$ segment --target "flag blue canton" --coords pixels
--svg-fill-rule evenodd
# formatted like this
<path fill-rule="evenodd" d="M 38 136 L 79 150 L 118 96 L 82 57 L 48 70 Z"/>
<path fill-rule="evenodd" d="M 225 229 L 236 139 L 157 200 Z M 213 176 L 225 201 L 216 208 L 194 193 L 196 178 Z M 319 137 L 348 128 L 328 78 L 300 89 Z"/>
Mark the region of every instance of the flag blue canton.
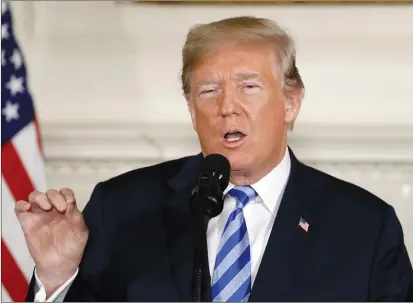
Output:
<path fill-rule="evenodd" d="M 32 98 L 27 87 L 27 77 L 26 68 L 24 64 L 24 59 L 12 29 L 12 18 L 7 1 L 1 1 L 2 7 L 1 45 L 2 83 L 1 102 L 2 122 L 2 147 L 25 127 L 34 120 L 34 108 Z"/>

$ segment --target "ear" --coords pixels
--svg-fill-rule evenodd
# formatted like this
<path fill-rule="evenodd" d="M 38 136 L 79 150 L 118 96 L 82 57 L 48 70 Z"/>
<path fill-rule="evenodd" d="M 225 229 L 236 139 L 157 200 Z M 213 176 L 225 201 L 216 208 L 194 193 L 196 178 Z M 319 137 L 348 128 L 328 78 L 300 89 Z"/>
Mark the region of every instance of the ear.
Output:
<path fill-rule="evenodd" d="M 193 127 L 194 130 L 197 131 L 196 126 L 196 122 L 195 111 L 193 103 L 190 96 L 185 96 L 187 104 L 187 107 L 190 114 Z"/>
<path fill-rule="evenodd" d="M 299 88 L 291 91 L 286 94 L 285 101 L 285 123 L 288 125 L 292 125 L 298 116 L 299 113 L 301 108 L 301 104 L 303 96 L 303 89 Z"/>

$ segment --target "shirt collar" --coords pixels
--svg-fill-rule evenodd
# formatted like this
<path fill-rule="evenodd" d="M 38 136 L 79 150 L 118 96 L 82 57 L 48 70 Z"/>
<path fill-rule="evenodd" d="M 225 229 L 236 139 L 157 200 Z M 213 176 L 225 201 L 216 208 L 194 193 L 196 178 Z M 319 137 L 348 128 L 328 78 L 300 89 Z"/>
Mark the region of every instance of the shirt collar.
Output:
<path fill-rule="evenodd" d="M 289 177 L 291 166 L 291 161 L 288 149 L 286 147 L 286 151 L 282 161 L 265 176 L 257 182 L 250 186 L 255 190 L 265 206 L 270 211 L 272 215 L 275 215 L 285 187 Z M 227 187 L 223 194 L 225 194 L 231 189 L 236 186 L 230 182 Z"/>

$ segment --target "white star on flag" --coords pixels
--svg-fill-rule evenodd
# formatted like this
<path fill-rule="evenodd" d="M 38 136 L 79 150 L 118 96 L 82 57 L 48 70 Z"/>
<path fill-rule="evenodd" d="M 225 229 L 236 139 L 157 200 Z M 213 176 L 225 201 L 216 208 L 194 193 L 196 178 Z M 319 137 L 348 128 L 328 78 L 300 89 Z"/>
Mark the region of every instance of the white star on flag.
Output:
<path fill-rule="evenodd" d="M 21 67 L 23 63 L 22 58 L 20 52 L 16 49 L 14 49 L 12 57 L 11 56 L 10 60 L 14 65 L 15 69 L 17 70 Z"/>
<path fill-rule="evenodd" d="M 298 226 L 299 226 L 304 230 L 305 230 L 307 233 L 310 226 L 309 223 L 305 221 L 301 216 L 299 222 Z"/>
<path fill-rule="evenodd" d="M 7 4 L 6 1 L 1 1 L 1 9 L 2 15 L 6 12 L 7 8 Z"/>
<path fill-rule="evenodd" d="M 2 112 L 5 117 L 6 121 L 9 122 L 14 119 L 19 119 L 19 115 L 18 111 L 19 107 L 19 104 L 17 103 L 14 104 L 9 101 L 7 101 L 6 105 L 2 110 Z"/>
<path fill-rule="evenodd" d="M 5 52 L 3 49 L 1 52 L 1 64 L 2 66 L 6 65 L 5 56 Z"/>
<path fill-rule="evenodd" d="M 23 85 L 23 78 L 21 77 L 17 78 L 13 75 L 12 74 L 10 81 L 6 84 L 6 88 L 8 88 L 13 96 L 14 96 L 18 93 L 23 93 L 24 90 Z"/>
<path fill-rule="evenodd" d="M 2 15 L 6 12 L 7 8 L 7 2 L 5 1 L 1 1 L 1 13 Z"/>
<path fill-rule="evenodd" d="M 29 251 L 17 218 L 14 213 L 14 206 L 17 201 L 26 199 L 33 190 L 44 191 L 46 187 L 42 138 L 35 108 L 34 100 L 29 89 L 24 59 L 24 49 L 19 46 L 19 33 L 14 31 L 13 21 L 19 21 L 19 15 L 13 16 L 11 1 L 1 0 L 1 6 L 2 12 L 1 16 L 2 34 L 1 41 L 2 59 L 1 74 L 2 78 L 1 85 L 1 96 L 0 117 L 2 121 L 2 162 L 6 164 L 1 166 L 2 180 L 1 214 L 2 218 L 1 249 L 1 302 L 24 302 L 26 298 L 35 265 Z M 16 71 L 15 66 L 20 68 Z"/>
<path fill-rule="evenodd" d="M 8 30 L 8 24 L 3 24 L 1 28 L 1 37 L 2 41 L 4 39 L 8 39 L 9 35 Z"/>

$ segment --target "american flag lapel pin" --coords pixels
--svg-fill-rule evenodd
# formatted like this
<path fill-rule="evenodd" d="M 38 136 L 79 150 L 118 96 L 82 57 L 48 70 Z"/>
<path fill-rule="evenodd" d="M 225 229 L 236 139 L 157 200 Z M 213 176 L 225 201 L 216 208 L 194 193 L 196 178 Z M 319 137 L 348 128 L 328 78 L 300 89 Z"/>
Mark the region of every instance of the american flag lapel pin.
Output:
<path fill-rule="evenodd" d="M 310 226 L 308 222 L 306 222 L 301 216 L 298 224 L 299 228 L 300 226 L 304 231 L 308 232 L 309 226 Z"/>

